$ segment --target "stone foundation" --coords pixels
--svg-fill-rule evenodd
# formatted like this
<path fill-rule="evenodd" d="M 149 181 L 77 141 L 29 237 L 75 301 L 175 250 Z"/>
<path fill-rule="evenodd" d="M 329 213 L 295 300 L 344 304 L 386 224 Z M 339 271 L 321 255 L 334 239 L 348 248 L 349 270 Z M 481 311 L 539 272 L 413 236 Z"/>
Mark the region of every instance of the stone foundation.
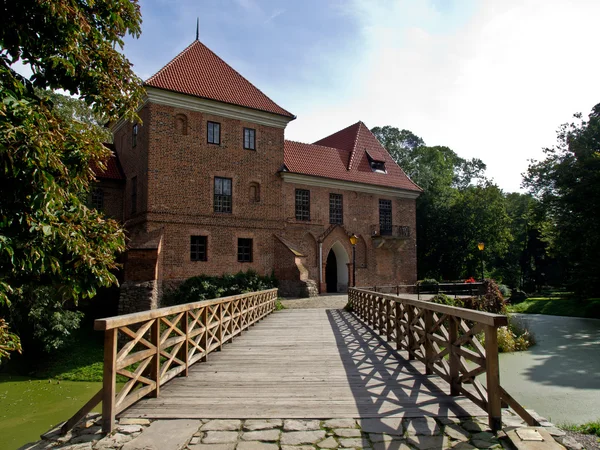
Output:
<path fill-rule="evenodd" d="M 159 280 L 153 280 L 144 282 L 134 282 L 130 281 L 122 283 L 120 293 L 119 304 L 118 309 L 119 315 L 132 313 L 154 309 L 158 307 L 162 289 Z"/>
<path fill-rule="evenodd" d="M 315 281 L 311 280 L 302 281 L 300 280 L 280 280 L 278 287 L 279 291 L 279 295 L 283 297 L 301 297 L 299 298 L 317 297 L 319 296 L 317 284 Z"/>

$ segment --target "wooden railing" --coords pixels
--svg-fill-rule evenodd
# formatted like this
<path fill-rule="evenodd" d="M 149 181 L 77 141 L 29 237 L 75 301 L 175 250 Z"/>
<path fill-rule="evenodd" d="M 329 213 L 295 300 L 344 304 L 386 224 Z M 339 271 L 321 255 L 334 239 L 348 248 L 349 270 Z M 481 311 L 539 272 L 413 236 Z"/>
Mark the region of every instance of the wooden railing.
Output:
<path fill-rule="evenodd" d="M 406 351 L 410 360 L 416 359 L 425 365 L 426 374 L 436 374 L 449 383 L 451 395 L 463 395 L 488 412 L 490 428 L 495 431 L 501 429 L 501 408 L 506 405 L 511 406 L 530 426 L 539 425 L 533 417 L 500 386 L 497 332 L 498 327 L 507 326 L 507 316 L 494 314 L 416 300 L 405 299 L 397 296 L 362 289 L 350 288 L 348 292 L 350 305 L 354 313 L 387 340 L 395 342 L 398 351 Z M 476 377 L 486 373 L 486 386 L 482 385 Z M 476 338 L 479 333 L 484 333 L 484 345 Z"/>
<path fill-rule="evenodd" d="M 187 376 L 189 367 L 199 361 L 206 361 L 209 353 L 220 350 L 224 344 L 270 313 L 274 311 L 277 294 L 277 289 L 262 291 L 187 304 L 96 320 L 94 329 L 104 331 L 104 360 L 103 387 L 83 408 L 61 427 L 64 434 L 102 400 L 102 429 L 107 433 L 112 431 L 116 415 L 145 396 L 158 397 L 161 386 L 179 374 Z M 117 374 L 125 383 L 117 393 Z"/>

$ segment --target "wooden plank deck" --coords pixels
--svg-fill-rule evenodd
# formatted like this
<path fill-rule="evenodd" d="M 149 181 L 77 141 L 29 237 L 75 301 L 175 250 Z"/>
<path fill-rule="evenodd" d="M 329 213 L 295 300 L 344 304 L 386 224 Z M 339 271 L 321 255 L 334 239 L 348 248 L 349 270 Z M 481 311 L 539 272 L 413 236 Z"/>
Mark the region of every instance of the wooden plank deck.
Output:
<path fill-rule="evenodd" d="M 160 418 L 328 418 L 454 416 L 484 416 L 485 412 L 465 397 L 449 397 L 449 385 L 435 376 L 425 376 L 423 364 L 395 357 L 393 345 L 385 342 L 353 315 L 342 310 L 307 309 L 277 311 L 224 347 L 222 352 L 210 354 L 207 362 L 197 364 L 190 368 L 188 377 L 176 378 L 161 388 L 160 397 L 141 400 L 123 413 L 119 417 Z"/>

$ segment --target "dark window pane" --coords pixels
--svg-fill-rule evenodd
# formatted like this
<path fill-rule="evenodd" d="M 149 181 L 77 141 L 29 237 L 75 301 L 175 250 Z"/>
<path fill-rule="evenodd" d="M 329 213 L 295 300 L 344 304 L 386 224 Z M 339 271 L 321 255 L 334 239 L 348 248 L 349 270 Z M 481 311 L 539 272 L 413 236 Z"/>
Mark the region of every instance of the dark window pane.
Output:
<path fill-rule="evenodd" d="M 330 194 L 330 224 L 343 224 L 343 199 L 342 195 L 338 194 Z"/>
<path fill-rule="evenodd" d="M 252 262 L 252 252 L 253 240 L 244 238 L 238 238 L 238 262 Z"/>
<path fill-rule="evenodd" d="M 220 124 L 215 122 L 209 122 L 211 121 L 207 122 L 207 142 L 213 144 L 220 144 Z"/>
<path fill-rule="evenodd" d="M 104 193 L 103 189 L 99 188 L 97 188 L 92 190 L 91 197 L 91 206 L 95 209 L 99 211 L 102 211 L 104 207 Z"/>
<path fill-rule="evenodd" d="M 133 126 L 132 133 L 132 147 L 136 147 L 137 143 L 138 129 L 138 124 L 134 124 Z"/>
<path fill-rule="evenodd" d="M 244 128 L 244 148 L 246 149 L 255 150 L 255 130 L 253 129 L 248 128 Z"/>
<path fill-rule="evenodd" d="M 390 235 L 392 232 L 392 204 L 391 200 L 385 200 L 379 199 L 379 217 L 380 235 Z"/>
<path fill-rule="evenodd" d="M 296 220 L 306 221 L 310 221 L 310 191 L 302 189 L 296 189 L 295 194 L 295 210 Z"/>
<path fill-rule="evenodd" d="M 192 261 L 207 261 L 207 236 L 191 236 L 190 251 L 190 257 Z"/>

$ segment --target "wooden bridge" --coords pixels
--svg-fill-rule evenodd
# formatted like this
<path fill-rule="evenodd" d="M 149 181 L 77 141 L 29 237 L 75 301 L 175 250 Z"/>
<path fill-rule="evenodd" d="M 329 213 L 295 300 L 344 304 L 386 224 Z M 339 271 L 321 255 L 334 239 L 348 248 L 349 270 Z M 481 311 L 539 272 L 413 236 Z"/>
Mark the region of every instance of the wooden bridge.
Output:
<path fill-rule="evenodd" d="M 359 289 L 349 289 L 352 312 L 341 310 L 285 310 L 274 313 L 277 289 L 97 320 L 94 327 L 105 332 L 104 387 L 62 429 L 66 431 L 102 400 L 103 431 L 111 432 L 117 413 L 122 417 L 166 418 L 326 418 L 488 416 L 491 429 L 501 428 L 501 407 L 509 405 L 532 426 L 537 422 L 500 386 L 496 335 L 498 327 L 507 324 L 504 316 L 445 306 Z M 475 377 L 486 373 L 487 389 Z M 485 333 L 485 347 L 476 339 L 479 333 Z"/>

